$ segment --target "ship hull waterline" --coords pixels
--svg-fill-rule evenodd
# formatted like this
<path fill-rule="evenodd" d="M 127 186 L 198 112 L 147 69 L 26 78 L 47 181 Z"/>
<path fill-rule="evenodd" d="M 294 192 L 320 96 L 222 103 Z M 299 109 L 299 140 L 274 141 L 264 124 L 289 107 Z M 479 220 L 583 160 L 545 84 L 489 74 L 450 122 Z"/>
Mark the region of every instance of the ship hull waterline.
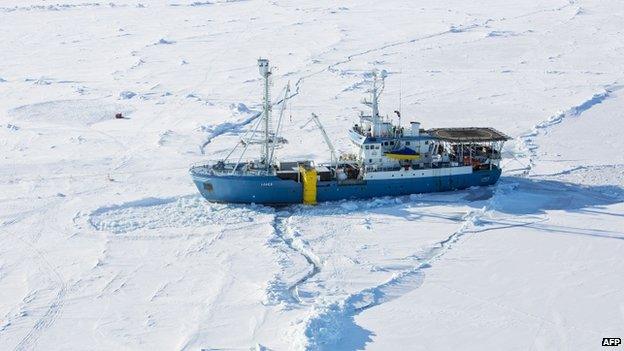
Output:
<path fill-rule="evenodd" d="M 400 179 L 386 179 L 340 182 L 335 180 L 327 181 L 318 181 L 317 186 L 317 202 L 364 199 L 389 196 L 403 196 L 413 194 L 460 190 L 476 186 L 487 186 L 495 184 L 500 177 L 502 171 L 498 168 L 488 170 L 479 170 L 468 174 Z M 292 180 L 281 179 L 276 176 L 238 175 L 218 175 L 192 174 L 193 181 L 204 198 L 211 202 L 249 204 L 280 205 L 298 204 L 303 202 L 303 187 L 302 183 Z"/>

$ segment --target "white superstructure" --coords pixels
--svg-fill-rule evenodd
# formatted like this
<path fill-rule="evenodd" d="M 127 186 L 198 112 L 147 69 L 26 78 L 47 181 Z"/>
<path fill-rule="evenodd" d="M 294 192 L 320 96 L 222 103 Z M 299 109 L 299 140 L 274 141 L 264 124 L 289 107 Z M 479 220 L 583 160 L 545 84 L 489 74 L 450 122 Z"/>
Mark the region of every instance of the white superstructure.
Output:
<path fill-rule="evenodd" d="M 379 99 L 385 85 L 386 71 L 380 73 L 374 72 L 371 92 L 371 101 L 363 100 L 364 104 L 370 108 L 371 114 L 360 113 L 359 120 L 348 133 L 357 148 L 356 160 L 360 167 L 362 179 L 387 179 L 429 177 L 470 174 L 474 170 L 498 167 L 500 160 L 500 149 L 507 136 L 490 128 L 453 128 L 428 130 L 422 130 L 420 122 L 412 121 L 405 127 L 400 124 L 394 124 L 390 118 L 381 116 L 379 112 Z M 400 111 L 395 111 L 400 121 Z"/>

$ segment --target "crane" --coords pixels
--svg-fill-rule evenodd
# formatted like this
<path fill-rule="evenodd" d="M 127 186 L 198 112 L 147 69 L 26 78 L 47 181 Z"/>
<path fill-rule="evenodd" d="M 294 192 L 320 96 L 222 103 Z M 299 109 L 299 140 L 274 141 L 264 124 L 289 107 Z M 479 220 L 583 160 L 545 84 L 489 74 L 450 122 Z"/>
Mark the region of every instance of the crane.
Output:
<path fill-rule="evenodd" d="M 299 128 L 301 129 L 305 128 L 310 122 L 314 122 L 321 133 L 325 142 L 330 150 L 331 156 L 331 164 L 336 170 L 337 166 L 337 160 L 338 160 L 337 156 L 336 151 L 323 126 L 319 118 L 315 113 L 311 113 L 312 118 Z"/>

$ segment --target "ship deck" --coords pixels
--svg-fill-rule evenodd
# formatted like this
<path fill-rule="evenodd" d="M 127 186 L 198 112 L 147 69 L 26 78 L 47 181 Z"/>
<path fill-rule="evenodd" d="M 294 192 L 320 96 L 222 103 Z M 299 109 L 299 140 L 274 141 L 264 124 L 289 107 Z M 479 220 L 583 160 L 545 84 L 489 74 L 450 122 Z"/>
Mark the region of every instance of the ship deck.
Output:
<path fill-rule="evenodd" d="M 234 167 L 216 168 L 212 165 L 208 164 L 202 165 L 195 165 L 191 167 L 189 171 L 192 175 L 201 176 L 263 176 L 272 175 L 264 169 L 244 169 L 242 164 L 239 165 L 235 171 Z"/>
<path fill-rule="evenodd" d="M 442 128 L 430 129 L 426 131 L 431 137 L 441 140 L 454 143 L 486 142 L 504 141 L 512 139 L 509 136 L 493 128 L 487 128 L 471 127 L 469 128 Z"/>

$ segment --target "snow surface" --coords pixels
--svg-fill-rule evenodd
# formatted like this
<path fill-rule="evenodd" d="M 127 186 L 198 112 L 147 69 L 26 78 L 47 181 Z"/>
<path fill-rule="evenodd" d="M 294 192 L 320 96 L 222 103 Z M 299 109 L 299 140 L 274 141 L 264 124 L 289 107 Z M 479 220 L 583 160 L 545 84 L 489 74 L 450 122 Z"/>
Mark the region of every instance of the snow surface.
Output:
<path fill-rule="evenodd" d="M 0 350 L 231 350 L 401 350 L 600 350 L 602 337 L 624 337 L 624 137 L 624 3 L 618 0 L 472 1 L 267 1 L 114 0 L 109 2 L 6 0 L 0 4 L 0 258 Z M 299 129 L 313 111 L 319 114 L 339 151 L 351 150 L 345 131 L 354 121 L 374 68 L 389 71 L 381 112 L 389 115 L 400 105 L 405 120 L 420 120 L 424 127 L 494 126 L 515 138 L 505 146 L 504 175 L 496 186 L 455 192 L 280 208 L 210 204 L 199 197 L 187 173 L 189 164 L 222 157 L 259 115 L 261 87 L 255 60 L 262 55 L 276 65 L 273 100 L 279 100 L 281 88 L 290 80 L 294 91 L 282 130 L 289 143 L 279 156 L 327 160 L 328 153 L 317 130 Z"/>

